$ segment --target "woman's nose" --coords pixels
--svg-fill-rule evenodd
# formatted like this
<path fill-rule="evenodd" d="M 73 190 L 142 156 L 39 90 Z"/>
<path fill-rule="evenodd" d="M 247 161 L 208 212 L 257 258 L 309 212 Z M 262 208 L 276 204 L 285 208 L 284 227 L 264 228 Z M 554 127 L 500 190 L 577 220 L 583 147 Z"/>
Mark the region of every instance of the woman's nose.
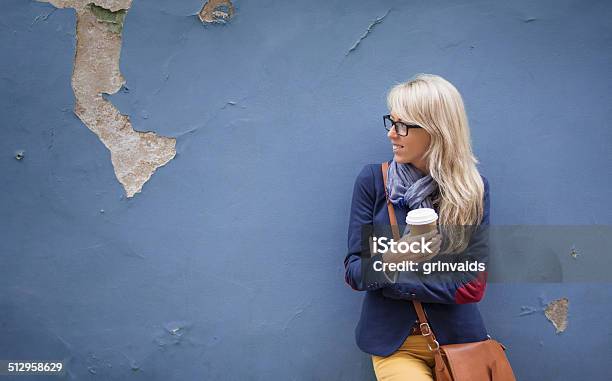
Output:
<path fill-rule="evenodd" d="M 389 139 L 396 138 L 398 136 L 395 130 L 395 126 L 392 126 L 390 130 L 388 131 L 387 135 Z"/>

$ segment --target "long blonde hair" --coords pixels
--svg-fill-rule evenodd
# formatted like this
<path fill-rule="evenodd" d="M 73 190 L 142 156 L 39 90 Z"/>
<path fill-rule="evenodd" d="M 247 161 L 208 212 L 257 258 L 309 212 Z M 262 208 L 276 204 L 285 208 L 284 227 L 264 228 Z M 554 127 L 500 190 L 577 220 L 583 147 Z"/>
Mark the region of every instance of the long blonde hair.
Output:
<path fill-rule="evenodd" d="M 462 98 L 458 90 L 449 82 L 440 76 L 420 73 L 406 82 L 395 85 L 388 93 L 387 102 L 389 110 L 405 122 L 415 123 L 423 127 L 431 135 L 431 143 L 425 154 L 425 159 L 428 164 L 429 173 L 439 186 L 439 198 L 433 202 L 438 203 L 439 225 L 451 226 L 479 225 L 483 215 L 483 205 L 484 183 L 475 165 L 479 163 L 472 151 L 468 121 Z M 444 251 L 464 250 L 467 246 L 470 234 L 454 234 Z"/>

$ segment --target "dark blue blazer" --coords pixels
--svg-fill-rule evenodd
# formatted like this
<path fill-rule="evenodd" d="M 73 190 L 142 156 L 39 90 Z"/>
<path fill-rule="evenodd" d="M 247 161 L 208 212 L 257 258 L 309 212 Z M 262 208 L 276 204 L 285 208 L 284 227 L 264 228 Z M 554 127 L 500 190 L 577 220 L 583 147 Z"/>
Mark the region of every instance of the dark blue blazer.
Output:
<path fill-rule="evenodd" d="M 386 357 L 396 351 L 409 335 L 413 326 L 419 322 L 411 299 L 421 301 L 431 327 L 440 345 L 480 341 L 487 339 L 487 332 L 476 303 L 483 297 L 486 284 L 486 272 L 477 278 L 466 283 L 456 282 L 426 284 L 415 279 L 409 283 L 393 284 L 381 276 L 380 281 L 373 282 L 362 279 L 362 260 L 360 256 L 362 249 L 362 226 L 367 225 L 389 225 L 389 219 L 380 164 L 367 164 L 361 171 L 355 181 L 352 200 L 348 233 L 348 253 L 344 260 L 346 282 L 352 289 L 365 292 L 360 318 L 355 331 L 357 345 L 363 352 Z M 489 225 L 489 183 L 483 176 L 484 188 L 484 215 L 480 225 Z M 395 207 L 396 218 L 400 226 L 405 220 L 407 210 Z"/>

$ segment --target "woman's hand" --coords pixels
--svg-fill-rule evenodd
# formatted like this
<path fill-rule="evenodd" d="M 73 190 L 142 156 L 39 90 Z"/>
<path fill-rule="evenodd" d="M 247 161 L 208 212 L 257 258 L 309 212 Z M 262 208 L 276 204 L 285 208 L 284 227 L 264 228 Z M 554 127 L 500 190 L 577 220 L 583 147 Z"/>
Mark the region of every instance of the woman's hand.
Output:
<path fill-rule="evenodd" d="M 398 263 L 403 261 L 424 262 L 429 260 L 439 254 L 442 237 L 440 233 L 436 229 L 429 232 L 419 235 L 406 234 L 397 242 L 396 251 L 389 250 L 382 255 L 384 262 L 391 263 Z M 402 247 L 419 248 L 415 251 L 409 250 L 405 252 L 399 252 L 397 248 L 403 241 Z M 431 242 L 430 245 L 426 243 Z M 413 243 L 419 243 L 417 245 Z"/>

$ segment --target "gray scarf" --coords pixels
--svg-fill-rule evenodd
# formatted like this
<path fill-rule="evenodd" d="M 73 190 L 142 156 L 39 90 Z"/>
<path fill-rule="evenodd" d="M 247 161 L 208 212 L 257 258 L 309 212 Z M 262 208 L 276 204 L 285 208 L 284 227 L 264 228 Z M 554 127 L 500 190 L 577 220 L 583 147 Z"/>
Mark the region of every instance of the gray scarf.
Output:
<path fill-rule="evenodd" d="M 438 186 L 434 179 L 429 175 L 425 175 L 416 168 L 410 164 L 404 164 L 398 163 L 393 160 L 389 166 L 387 176 L 388 180 L 387 185 L 387 193 L 392 204 L 404 209 L 409 210 L 421 208 L 433 208 L 432 195 L 437 191 Z"/>

